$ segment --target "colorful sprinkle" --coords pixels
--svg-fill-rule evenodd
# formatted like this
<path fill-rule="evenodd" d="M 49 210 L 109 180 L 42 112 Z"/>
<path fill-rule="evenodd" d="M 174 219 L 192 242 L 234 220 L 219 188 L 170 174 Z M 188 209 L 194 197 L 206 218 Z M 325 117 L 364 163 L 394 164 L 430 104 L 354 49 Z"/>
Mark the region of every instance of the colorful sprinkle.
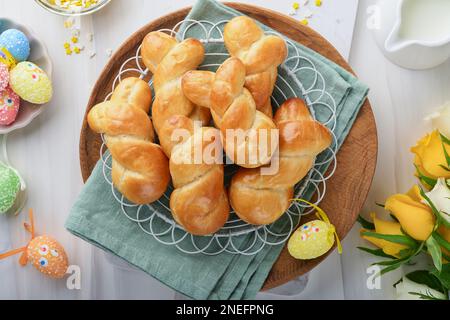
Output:
<path fill-rule="evenodd" d="M 9 72 L 8 67 L 4 64 L 0 62 L 0 92 L 4 90 L 5 90 L 9 83 Z"/>
<path fill-rule="evenodd" d="M 27 250 L 27 254 L 30 262 L 42 273 L 51 277 L 56 278 L 60 278 L 64 277 L 68 267 L 68 259 L 63 247 L 55 240 L 47 236 L 42 236 L 34 239 L 29 243 Z M 41 253 L 42 247 L 46 249 L 45 258 Z"/>
<path fill-rule="evenodd" d="M 4 214 L 8 212 L 12 208 L 15 203 L 21 186 L 20 179 L 13 169 L 0 164 L 0 214 Z"/>
<path fill-rule="evenodd" d="M 315 0 L 315 5 L 318 7 L 322 6 L 322 0 Z"/>
<path fill-rule="evenodd" d="M 45 72 L 40 68 L 31 62 L 21 62 L 10 72 L 10 83 L 11 87 L 22 99 L 34 104 L 44 104 L 51 100 L 53 93 L 52 85 L 51 81 Z"/>
<path fill-rule="evenodd" d="M 0 36 L 0 47 L 6 48 L 9 52 L 14 58 L 18 62 L 27 60 L 30 54 L 30 45 L 29 41 L 27 37 L 24 33 L 19 30 L 15 29 L 10 29 L 3 32 Z"/>
<path fill-rule="evenodd" d="M 20 99 L 18 95 L 8 86 L 7 88 L 0 92 L 0 126 L 7 126 L 13 123 L 16 119 L 19 111 L 20 103 Z M 0 211 L 1 214 L 1 208 Z"/>
<path fill-rule="evenodd" d="M 305 26 L 306 26 L 310 23 L 309 22 L 307 19 L 304 19 L 300 20 L 300 23 Z"/>

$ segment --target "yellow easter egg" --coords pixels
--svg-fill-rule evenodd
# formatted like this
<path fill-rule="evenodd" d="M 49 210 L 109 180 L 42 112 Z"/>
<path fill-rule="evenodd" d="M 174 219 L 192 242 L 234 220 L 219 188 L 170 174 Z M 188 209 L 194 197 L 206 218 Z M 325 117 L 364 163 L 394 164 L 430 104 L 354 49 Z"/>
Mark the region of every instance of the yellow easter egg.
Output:
<path fill-rule="evenodd" d="M 45 104 L 51 100 L 53 93 L 52 85 L 51 81 L 45 72 L 40 68 L 31 62 L 26 61 L 18 64 L 10 73 L 10 85 L 14 92 L 20 96 L 24 100 L 34 104 Z"/>
<path fill-rule="evenodd" d="M 46 236 L 40 236 L 31 241 L 27 249 L 27 256 L 30 263 L 43 274 L 53 278 L 61 278 L 65 275 L 69 265 L 66 253 L 64 249 L 57 241 L 50 237 Z"/>
<path fill-rule="evenodd" d="M 328 252 L 333 246 L 335 242 L 334 231 L 334 227 L 331 225 L 319 220 L 315 220 L 305 224 L 293 233 L 288 243 L 288 251 L 294 258 L 302 260 L 309 260 L 317 258 Z"/>

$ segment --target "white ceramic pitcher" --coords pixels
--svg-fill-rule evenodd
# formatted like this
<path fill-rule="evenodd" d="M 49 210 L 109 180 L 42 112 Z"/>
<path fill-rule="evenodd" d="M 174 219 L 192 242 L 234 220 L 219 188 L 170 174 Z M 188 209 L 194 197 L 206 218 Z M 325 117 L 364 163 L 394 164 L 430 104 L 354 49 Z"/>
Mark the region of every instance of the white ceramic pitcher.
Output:
<path fill-rule="evenodd" d="M 432 68 L 441 64 L 450 58 L 450 0 L 384 0 L 379 3 L 382 9 L 381 15 L 383 16 L 381 30 L 387 33 L 387 38 L 385 35 L 384 49 L 386 56 L 395 63 L 406 68 L 419 70 Z"/>

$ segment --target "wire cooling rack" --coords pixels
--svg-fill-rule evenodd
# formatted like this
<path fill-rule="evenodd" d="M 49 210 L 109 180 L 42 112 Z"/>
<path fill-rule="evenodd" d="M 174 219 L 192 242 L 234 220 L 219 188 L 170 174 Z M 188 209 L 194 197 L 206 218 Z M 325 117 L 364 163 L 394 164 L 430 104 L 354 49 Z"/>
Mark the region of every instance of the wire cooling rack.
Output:
<path fill-rule="evenodd" d="M 170 211 L 169 202 L 173 187 L 169 188 L 161 199 L 154 203 L 146 205 L 136 205 L 129 202 L 114 188 L 111 178 L 112 160 L 104 140 L 100 152 L 103 168 L 103 176 L 111 187 L 111 192 L 118 203 L 124 216 L 139 226 L 140 230 L 164 245 L 173 246 L 187 254 L 217 255 L 226 252 L 231 254 L 254 255 L 262 251 L 265 247 L 283 245 L 289 238 L 303 216 L 315 212 L 312 207 L 295 201 L 284 215 L 274 224 L 266 226 L 253 226 L 239 219 L 235 213 L 231 212 L 229 221 L 214 235 L 203 237 L 194 236 L 186 232 L 173 218 Z M 280 66 L 279 74 L 272 99 L 273 106 L 277 108 L 289 98 L 299 97 L 305 100 L 314 118 L 328 127 L 333 133 L 334 144 L 317 158 L 313 167 L 305 178 L 295 186 L 295 198 L 310 197 L 316 193 L 314 204 L 319 204 L 327 192 L 326 183 L 335 173 L 337 166 L 336 156 L 337 150 L 337 141 L 334 133 L 336 126 L 336 102 L 328 92 L 325 79 L 310 59 L 304 56 L 292 41 L 275 32 L 268 32 L 284 37 L 288 46 L 288 59 Z M 228 21 L 213 23 L 208 21 L 182 20 L 172 29 L 159 30 L 175 37 L 180 41 L 190 37 L 190 33 L 204 34 L 199 40 L 205 45 L 206 55 L 204 63 L 199 69 L 215 71 L 229 56 L 225 48 L 223 38 L 223 27 Z M 134 75 L 144 79 L 149 71 L 143 65 L 139 47 L 135 55 L 123 63 L 113 83 L 112 90 L 105 100 L 110 99 L 113 91 L 125 75 L 129 76 Z M 228 185 L 237 168 L 233 165 L 225 165 L 225 184 Z M 323 173 L 331 166 L 333 167 L 325 177 Z M 153 84 L 151 80 L 149 84 L 153 91 Z M 301 74 L 310 76 L 303 78 Z"/>

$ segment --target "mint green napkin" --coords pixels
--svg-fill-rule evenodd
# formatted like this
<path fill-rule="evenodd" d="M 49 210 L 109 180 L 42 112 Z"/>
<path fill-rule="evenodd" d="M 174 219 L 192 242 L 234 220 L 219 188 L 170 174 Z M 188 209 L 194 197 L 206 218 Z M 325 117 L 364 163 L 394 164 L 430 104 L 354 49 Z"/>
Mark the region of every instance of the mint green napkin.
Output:
<path fill-rule="evenodd" d="M 110 186 L 105 180 L 102 173 L 102 164 L 98 163 L 74 206 L 66 223 L 66 228 L 75 235 L 127 261 L 177 291 L 194 299 L 253 299 L 261 288 L 268 274 L 284 246 L 268 246 L 255 256 L 232 255 L 225 252 L 217 256 L 189 255 L 183 253 L 175 247 L 163 245 L 142 231 L 137 224 L 130 221 L 123 214 L 119 205 L 113 197 Z M 368 88 L 348 72 L 330 61 L 300 44 L 296 44 L 302 54 L 313 62 L 326 81 L 327 91 L 335 100 L 337 107 L 337 123 L 335 131 L 338 147 L 342 145 L 368 93 Z M 188 19 L 218 22 L 242 14 L 213 0 L 199 0 L 189 14 Z M 313 83 L 314 74 L 304 71 L 296 75 L 305 83 Z M 187 31 L 190 36 L 201 37 L 201 29 L 191 28 Z M 327 117 L 327 112 L 322 108 L 318 108 L 314 111 L 319 119 Z M 244 236 L 235 245 L 243 247 L 252 238 Z M 309 187 L 302 196 L 307 199 L 311 198 L 315 188 Z M 287 224 L 281 223 L 273 227 L 273 231 L 279 232 L 285 230 Z M 208 57 L 207 62 L 221 63 L 223 59 L 216 57 Z M 221 45 L 208 46 L 208 51 L 223 50 Z M 319 170 L 324 173 L 329 166 L 325 165 Z M 280 102 L 282 97 L 275 94 L 275 98 Z M 287 76 L 281 70 L 280 75 Z M 301 91 L 295 94 L 301 97 Z M 309 97 L 314 100 L 314 93 Z M 264 25 L 265 30 L 271 30 Z M 161 231 L 165 227 L 161 225 Z"/>

